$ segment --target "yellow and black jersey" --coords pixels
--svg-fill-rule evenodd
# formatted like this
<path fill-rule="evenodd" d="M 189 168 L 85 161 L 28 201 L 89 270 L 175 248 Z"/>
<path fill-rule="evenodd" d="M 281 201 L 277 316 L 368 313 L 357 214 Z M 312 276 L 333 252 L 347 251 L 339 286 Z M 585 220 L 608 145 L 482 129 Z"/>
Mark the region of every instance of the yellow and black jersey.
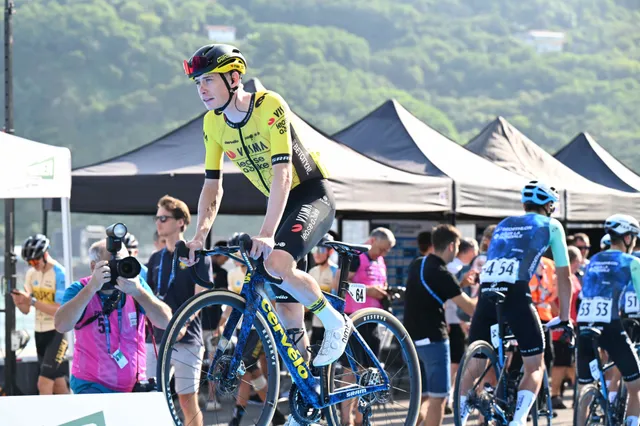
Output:
<path fill-rule="evenodd" d="M 207 178 L 219 179 L 222 167 L 223 153 L 227 155 L 251 182 L 268 197 L 273 176 L 272 166 L 276 164 L 292 162 L 293 174 L 292 189 L 307 180 L 328 178 L 328 173 L 319 161 L 319 153 L 308 150 L 298 136 L 290 120 L 291 113 L 287 104 L 278 94 L 270 91 L 253 93 L 249 110 L 243 121 L 239 123 L 233 123 L 227 120 L 224 114 L 217 115 L 212 110 L 205 115 L 203 129 L 206 152 L 205 173 Z"/>

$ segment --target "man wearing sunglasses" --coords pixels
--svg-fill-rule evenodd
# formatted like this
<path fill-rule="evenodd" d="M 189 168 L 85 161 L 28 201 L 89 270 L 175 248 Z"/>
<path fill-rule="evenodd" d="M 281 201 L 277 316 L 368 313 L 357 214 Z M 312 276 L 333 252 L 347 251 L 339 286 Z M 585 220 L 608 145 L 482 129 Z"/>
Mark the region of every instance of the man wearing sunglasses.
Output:
<path fill-rule="evenodd" d="M 344 351 L 353 326 L 349 318 L 338 313 L 325 299 L 316 280 L 306 272 L 306 257 L 331 227 L 335 216 L 335 200 L 327 179 L 328 175 L 319 159 L 319 153 L 309 149 L 300 139 L 293 123 L 288 105 L 278 94 L 268 91 L 249 93 L 244 90 L 241 79 L 246 70 L 247 61 L 238 49 L 230 45 L 212 44 L 198 49 L 190 59 L 184 62 L 185 74 L 195 82 L 198 93 L 208 112 L 204 117 L 205 179 L 199 202 L 197 228 L 193 240 L 189 241 L 190 257 L 182 260 L 189 265 L 194 264 L 194 251 L 202 248 L 218 211 L 222 196 L 222 167 L 224 153 L 268 199 L 267 211 L 259 234 L 252 238 L 253 243 L 250 255 L 254 258 L 265 257 L 265 267 L 274 275 L 284 279 L 280 289 L 274 286 L 278 312 L 287 329 L 304 329 L 302 304 L 318 317 L 326 330 L 323 343 L 312 364 L 318 367 L 327 365 L 337 360 Z M 297 348 L 306 356 L 309 343 L 308 338 L 304 332 Z"/>
<path fill-rule="evenodd" d="M 13 290 L 12 295 L 14 303 L 23 314 L 29 314 L 32 306 L 36 310 L 35 333 L 36 348 L 40 365 L 40 375 L 38 379 L 38 390 L 41 395 L 65 394 L 69 393 L 65 376 L 69 373 L 63 363 L 68 343 L 63 335 L 55 330 L 54 321 L 54 316 L 62 301 L 65 290 L 65 270 L 48 252 L 50 243 L 48 238 L 40 233 L 26 239 L 22 248 L 22 257 L 30 266 L 27 272 L 24 285 L 25 291 Z"/>

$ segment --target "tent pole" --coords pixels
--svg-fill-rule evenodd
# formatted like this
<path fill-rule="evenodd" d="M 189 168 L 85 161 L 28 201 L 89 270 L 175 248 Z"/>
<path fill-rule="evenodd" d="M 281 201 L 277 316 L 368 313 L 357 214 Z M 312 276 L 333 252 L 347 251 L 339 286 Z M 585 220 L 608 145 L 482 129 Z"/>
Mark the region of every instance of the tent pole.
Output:
<path fill-rule="evenodd" d="M 11 342 L 15 329 L 15 307 L 10 293 L 16 287 L 16 257 L 13 252 L 15 243 L 15 199 L 7 199 L 5 203 L 5 284 L 5 366 L 4 364 L 6 395 L 13 395 L 17 394 L 16 377 L 16 357 Z M 14 134 L 13 105 L 12 66 L 12 49 L 13 45 L 12 28 L 13 0 L 5 0 L 4 44 L 5 82 L 5 122 L 4 131 L 9 134 Z"/>
<path fill-rule="evenodd" d="M 14 350 L 12 346 L 12 338 L 14 334 L 16 318 L 15 309 L 11 293 L 16 287 L 16 256 L 13 251 L 15 243 L 15 199 L 6 199 L 4 204 L 5 212 L 5 262 L 4 281 L 5 303 L 5 361 L 4 365 L 5 389 L 6 394 L 10 396 L 16 395 L 15 383 L 16 371 L 16 358 Z"/>
<path fill-rule="evenodd" d="M 47 235 L 48 229 L 48 211 L 43 207 L 43 209 L 42 214 L 43 212 L 42 221 L 42 233 L 43 235 Z"/>

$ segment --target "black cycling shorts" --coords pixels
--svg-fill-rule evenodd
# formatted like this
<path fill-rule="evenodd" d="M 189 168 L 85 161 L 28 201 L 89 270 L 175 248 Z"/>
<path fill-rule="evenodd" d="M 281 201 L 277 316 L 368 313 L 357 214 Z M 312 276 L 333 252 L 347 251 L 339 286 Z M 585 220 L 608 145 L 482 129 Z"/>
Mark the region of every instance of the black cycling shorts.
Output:
<path fill-rule="evenodd" d="M 306 271 L 307 265 L 307 255 L 320 241 L 325 234 L 331 229 L 335 216 L 335 200 L 328 181 L 324 179 L 312 179 L 302 183 L 291 191 L 279 226 L 275 235 L 275 245 L 274 250 L 282 250 L 288 252 L 296 260 L 298 269 Z M 271 285 L 274 300 L 279 303 L 298 303 L 293 297 L 276 285 Z"/>
<path fill-rule="evenodd" d="M 574 350 L 570 348 L 569 343 L 565 341 L 561 340 L 553 340 L 554 352 L 554 367 L 570 367 L 573 365 L 574 357 Z"/>
<path fill-rule="evenodd" d="M 508 323 L 518 343 L 519 350 L 523 357 L 538 355 L 544 352 L 545 345 L 541 322 L 537 311 L 533 305 L 528 283 L 524 282 L 518 282 L 514 284 L 501 283 L 494 287 L 490 284 L 481 284 L 480 289 L 480 295 L 471 324 L 469 335 L 469 343 L 479 340 L 483 340 L 491 344 L 490 327 L 497 323 L 497 316 L 495 300 L 487 296 L 490 290 L 500 291 L 506 295 L 503 311 L 504 320 Z"/>
<path fill-rule="evenodd" d="M 451 363 L 459 364 L 463 356 L 466 349 L 466 337 L 464 332 L 459 324 L 451 324 L 449 327 L 450 356 Z"/>
<path fill-rule="evenodd" d="M 608 324 L 597 324 L 597 328 L 602 331 L 599 341 L 599 347 L 605 350 L 620 372 L 624 380 L 628 382 L 640 378 L 640 363 L 631 341 L 624 329 L 620 320 L 613 320 Z M 577 363 L 579 382 L 583 384 L 590 383 L 594 381 L 590 371 L 589 362 L 595 359 L 591 337 L 579 335 L 577 341 L 578 348 Z M 586 324 L 579 324 L 579 328 L 584 327 Z"/>
<path fill-rule="evenodd" d="M 68 373 L 68 367 L 64 362 L 68 344 L 63 334 L 54 330 L 44 332 L 35 332 L 35 337 L 38 360 L 40 367 L 40 376 L 53 380 L 57 378 L 66 376 Z"/>

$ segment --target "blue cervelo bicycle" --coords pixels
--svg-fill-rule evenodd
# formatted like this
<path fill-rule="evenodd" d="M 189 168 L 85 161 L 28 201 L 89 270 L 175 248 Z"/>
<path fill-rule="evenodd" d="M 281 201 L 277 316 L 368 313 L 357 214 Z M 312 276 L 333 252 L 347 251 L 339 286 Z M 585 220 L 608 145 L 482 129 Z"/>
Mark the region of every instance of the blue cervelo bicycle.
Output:
<path fill-rule="evenodd" d="M 252 383 L 252 378 L 262 370 L 267 381 L 266 390 L 261 392 L 262 405 L 254 405 L 247 409 L 243 423 L 261 426 L 270 425 L 279 396 L 281 359 L 290 375 L 292 383 L 289 393 L 289 410 L 299 424 L 345 425 L 351 423 L 348 406 L 357 406 L 356 414 L 363 425 L 386 424 L 414 426 L 417 422 L 421 397 L 420 367 L 414 345 L 400 321 L 387 311 L 374 308 L 362 309 L 351 315 L 355 327 L 339 368 L 337 363 L 314 371 L 296 347 L 295 337 L 288 333 L 270 300 L 268 285 L 281 283 L 280 279 L 269 275 L 261 262 L 248 259 L 251 240 L 245 233 L 240 239 L 240 245 L 195 251 L 197 258 L 219 254 L 227 256 L 247 266 L 248 273 L 240 295 L 226 290 L 213 289 L 213 283 L 198 276 L 194 267 L 189 268 L 194 280 L 200 285 L 211 289 L 197 294 L 190 299 L 175 313 L 164 334 L 159 351 L 157 376 L 160 390 L 165 394 L 175 425 L 189 424 L 192 419 L 186 419 L 175 399 L 175 395 L 182 392 L 171 381 L 172 363 L 184 362 L 184 356 L 175 355 L 181 348 L 176 343 L 185 327 L 205 308 L 232 308 L 209 364 L 202 373 L 202 382 L 209 382 L 209 389 L 214 388 L 220 400 L 229 400 L 236 397 L 241 383 Z M 326 242 L 339 254 L 341 270 L 337 295 L 325 293 L 327 299 L 339 312 L 344 312 L 345 297 L 350 285 L 346 280 L 351 257 L 365 252 L 371 247 L 338 242 Z M 182 241 L 177 244 L 172 267 L 178 267 L 178 257 L 188 257 L 188 249 Z M 374 327 L 374 335 L 378 338 L 367 342 L 360 332 L 364 327 Z M 366 297 L 360 287 L 353 295 L 355 300 Z M 252 333 L 260 338 L 257 345 L 250 343 Z M 211 415 L 224 417 L 224 412 L 215 412 Z M 380 341 L 385 341 L 385 348 L 377 348 Z M 265 357 L 255 357 L 262 350 Z M 254 357 L 247 357 L 246 352 L 253 352 Z M 311 347 L 311 358 L 316 355 Z"/>

